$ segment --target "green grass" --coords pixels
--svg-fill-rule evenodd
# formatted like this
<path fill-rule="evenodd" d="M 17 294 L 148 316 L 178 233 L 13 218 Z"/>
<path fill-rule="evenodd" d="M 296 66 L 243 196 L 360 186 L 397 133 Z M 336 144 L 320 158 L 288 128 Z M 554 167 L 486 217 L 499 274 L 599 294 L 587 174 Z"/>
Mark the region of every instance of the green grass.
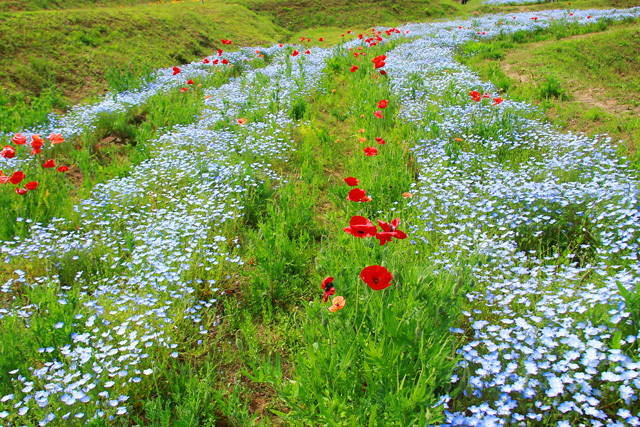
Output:
<path fill-rule="evenodd" d="M 266 421 L 251 409 L 267 395 L 267 407 L 274 414 L 269 422 L 288 425 L 402 426 L 441 421 L 441 413 L 430 409 L 442 394 L 450 391 L 448 377 L 455 364 L 455 343 L 447 332 L 458 321 L 460 284 L 449 275 L 434 275 L 421 257 L 438 246 L 420 245 L 414 246 L 405 241 L 379 246 L 377 241 L 360 240 L 342 231 L 353 214 L 390 221 L 398 204 L 405 204 L 402 193 L 408 190 L 415 177 L 407 151 L 409 141 L 416 137 L 417 130 L 394 119 L 396 104 L 387 85 L 371 79 L 370 72 L 349 73 L 351 58 L 332 58 L 327 68 L 333 71 L 303 110 L 295 112 L 310 123 L 298 130 L 296 150 L 286 172 L 297 180 L 274 193 L 260 192 L 266 201 L 253 227 L 243 227 L 244 257 L 251 260 L 251 270 L 240 275 L 238 297 L 245 309 L 231 309 L 226 339 L 236 339 L 223 358 L 225 365 L 241 364 L 242 376 L 226 384 L 220 402 L 225 414 L 236 426 Z M 358 276 L 364 265 L 382 264 L 392 272 L 395 285 L 381 292 L 370 291 Z M 337 292 L 348 300 L 346 308 L 331 314 L 322 300 L 321 280 L 327 276 L 335 277 Z M 347 176 L 357 176 L 374 200 L 366 204 L 345 201 L 349 189 L 342 179 Z M 372 117 L 379 99 L 390 99 L 382 120 Z M 362 149 L 367 145 L 380 147 L 380 155 L 367 158 Z M 411 211 L 402 215 L 403 229 L 411 222 Z M 352 114 L 345 114 L 344 105 L 360 105 Z M 376 135 L 389 142 L 382 147 L 375 142 Z M 287 341 L 287 345 L 273 345 L 274 337 Z"/>
<path fill-rule="evenodd" d="M 580 27 L 559 22 L 548 29 L 527 33 L 522 32 L 501 36 L 486 42 L 471 42 L 462 48 L 459 57 L 465 63 L 480 73 L 483 78 L 492 81 L 500 90 L 515 99 L 533 102 L 543 107 L 553 122 L 557 123 L 564 129 L 575 131 L 585 131 L 589 134 L 609 134 L 615 142 L 622 140 L 619 151 L 636 162 L 640 142 L 640 102 L 637 97 L 640 92 L 640 60 L 637 54 L 637 44 L 640 39 L 640 24 L 632 21 L 617 23 L 602 21 L 597 24 Z"/>

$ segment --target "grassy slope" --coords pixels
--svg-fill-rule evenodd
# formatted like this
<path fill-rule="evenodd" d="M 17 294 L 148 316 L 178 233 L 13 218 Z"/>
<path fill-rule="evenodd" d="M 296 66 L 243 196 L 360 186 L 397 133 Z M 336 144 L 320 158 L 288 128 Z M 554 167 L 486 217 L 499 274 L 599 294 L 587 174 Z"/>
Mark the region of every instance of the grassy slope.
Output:
<path fill-rule="evenodd" d="M 424 20 L 432 16 L 444 16 L 461 11 L 457 3 L 440 0 L 431 1 L 413 0 L 408 8 L 402 8 L 395 2 L 380 3 L 374 9 L 362 1 L 362 7 L 355 7 L 351 2 L 339 1 L 323 4 L 317 1 L 290 4 L 277 1 L 249 1 L 242 3 L 224 0 L 204 3 L 189 1 L 176 4 L 140 4 L 128 7 L 94 7 L 95 2 L 78 0 L 70 3 L 70 7 L 85 5 L 85 9 L 0 13 L 0 86 L 8 90 L 0 98 L 0 131 L 18 130 L 43 121 L 50 110 L 65 111 L 68 106 L 91 99 L 110 87 L 123 88 L 118 86 L 124 78 L 145 75 L 155 68 L 190 62 L 209 54 L 222 46 L 219 39 L 231 38 L 236 46 L 262 45 L 290 39 L 291 31 L 329 24 L 341 27 L 353 26 L 363 28 L 374 23 L 396 24 L 408 20 Z M 108 4 L 128 3 L 119 0 Z M 28 3 L 34 7 L 46 4 Z"/>
<path fill-rule="evenodd" d="M 232 38 L 235 46 L 264 44 L 280 41 L 296 41 L 301 36 L 319 37 L 331 33 L 339 34 L 347 29 L 358 31 L 375 24 L 395 25 L 399 23 L 460 15 L 473 11 L 488 12 L 543 9 L 564 4 L 558 3 L 511 7 L 490 7 L 474 2 L 464 7 L 460 3 L 450 0 L 390 0 L 375 2 L 334 0 L 323 2 L 319 0 L 290 1 L 274 0 L 209 0 L 202 3 L 198 0 L 147 2 L 136 0 L 33 0 L 0 0 L 0 15 L 0 87 L 6 89 L 0 96 L 0 131 L 18 130 L 45 121 L 49 111 L 64 112 L 71 105 L 90 100 L 110 87 L 118 89 L 125 78 L 132 80 L 157 68 L 193 61 L 219 48 L 221 38 Z M 634 5 L 634 0 L 584 0 L 571 7 L 626 7 Z M 324 43 L 336 42 L 340 37 L 334 37 Z"/>
<path fill-rule="evenodd" d="M 241 6 L 230 4 L 201 5 L 182 4 L 64 11 L 29 12 L 10 14 L 0 14 L 0 70 L 0 83 L 12 95 L 0 97 L 0 106 L 17 106 L 14 114 L 5 109 L 4 127 L 26 125 L 34 119 L 32 112 L 20 106 L 22 97 L 27 96 L 26 105 L 37 104 L 36 96 L 44 100 L 41 110 L 46 115 L 47 106 L 64 110 L 65 103 L 73 104 L 89 99 L 105 90 L 110 82 L 118 81 L 123 74 L 142 75 L 158 68 L 189 62 L 210 54 L 219 47 L 221 38 L 230 38 L 238 45 L 258 45 L 273 42 L 281 37 L 282 32 L 269 22 Z"/>
<path fill-rule="evenodd" d="M 596 8 L 594 9 L 618 8 L 618 9 L 635 7 L 640 5 L 639 0 L 571 0 L 556 0 L 552 2 L 544 0 L 538 0 L 541 2 L 524 5 L 502 5 L 498 6 L 488 5 L 484 5 L 472 2 L 469 4 L 476 8 L 479 12 L 486 13 L 503 13 L 549 10 L 563 8 L 567 8 L 584 10 Z M 537 0 L 531 0 L 533 2 Z"/>
<path fill-rule="evenodd" d="M 640 103 L 637 98 L 640 93 L 640 60 L 637 54 L 637 47 L 640 40 L 640 24 L 636 22 L 610 26 L 601 24 L 575 31 L 571 29 L 562 33 L 559 28 L 526 38 L 518 39 L 507 37 L 488 42 L 472 43 L 465 48 L 467 53 L 478 53 L 467 62 L 485 78 L 490 79 L 503 91 L 516 98 L 534 102 L 546 109 L 549 116 L 565 129 L 596 134 L 608 133 L 615 141 L 621 139 L 626 143 L 621 152 L 637 157 L 637 151 L 640 146 Z"/>

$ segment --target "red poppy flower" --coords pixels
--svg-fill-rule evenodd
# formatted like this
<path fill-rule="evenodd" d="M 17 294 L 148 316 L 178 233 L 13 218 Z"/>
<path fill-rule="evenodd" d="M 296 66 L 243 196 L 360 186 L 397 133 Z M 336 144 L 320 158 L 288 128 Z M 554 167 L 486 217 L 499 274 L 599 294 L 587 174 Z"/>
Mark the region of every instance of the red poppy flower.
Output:
<path fill-rule="evenodd" d="M 380 70 L 380 74 L 384 76 L 385 75 L 387 74 L 385 70 Z"/>
<path fill-rule="evenodd" d="M 7 183 L 9 179 L 10 178 L 5 175 L 4 176 L 4 172 L 0 170 L 0 184 L 6 184 L 6 181 Z"/>
<path fill-rule="evenodd" d="M 191 79 L 190 78 L 187 82 L 187 84 L 192 85 L 194 84 L 193 80 Z"/>
<path fill-rule="evenodd" d="M 220 60 L 216 59 L 212 61 L 212 64 L 217 65 L 219 61 Z"/>
<path fill-rule="evenodd" d="M 472 98 L 474 101 L 478 102 L 481 100 L 481 96 L 479 92 L 474 90 L 475 91 L 470 91 L 469 94 Z"/>
<path fill-rule="evenodd" d="M 61 166 L 57 168 L 57 171 L 60 172 L 66 172 L 70 169 L 69 168 L 68 166 Z"/>
<path fill-rule="evenodd" d="M 380 240 L 380 245 L 384 245 L 386 242 L 391 241 L 393 237 L 401 240 L 407 237 L 405 233 L 397 229 L 399 222 L 399 218 L 395 218 L 390 225 L 383 221 L 378 220 L 378 224 L 379 224 L 383 231 L 376 234 L 376 238 Z"/>
<path fill-rule="evenodd" d="M 43 164 L 42 165 L 43 168 L 51 168 L 55 167 L 55 163 L 53 159 L 49 159 Z"/>
<path fill-rule="evenodd" d="M 26 144 L 27 138 L 23 135 L 19 133 L 18 133 L 14 135 L 12 139 L 12 142 L 17 145 L 22 145 Z"/>
<path fill-rule="evenodd" d="M 188 89 L 186 88 L 182 88 L 181 91 L 182 93 L 187 92 Z"/>
<path fill-rule="evenodd" d="M 173 68 L 173 75 L 176 75 L 180 73 L 181 71 L 179 67 L 175 66 Z"/>
<path fill-rule="evenodd" d="M 378 103 L 378 108 L 383 109 L 387 107 L 388 103 L 388 102 L 385 98 Z"/>
<path fill-rule="evenodd" d="M 0 153 L 0 155 L 4 158 L 13 158 L 15 155 L 15 149 L 11 146 L 5 146 Z"/>
<path fill-rule="evenodd" d="M 28 190 L 25 188 L 17 188 L 16 186 L 15 191 L 16 193 L 20 195 L 22 195 L 26 194 Z"/>
<path fill-rule="evenodd" d="M 226 58 L 221 60 L 222 64 L 227 65 L 229 62 Z"/>
<path fill-rule="evenodd" d="M 310 50 L 307 49 L 304 53 L 306 54 L 310 54 Z"/>
<path fill-rule="evenodd" d="M 25 184 L 25 188 L 28 190 L 35 190 L 38 186 L 38 182 L 34 181 L 32 181 Z"/>
<path fill-rule="evenodd" d="M 11 184 L 16 185 L 23 181 L 24 177 L 25 179 L 25 174 L 21 171 L 15 171 L 8 180 Z"/>
<path fill-rule="evenodd" d="M 368 156 L 373 156 L 378 155 L 378 150 L 375 148 L 370 147 L 366 147 L 364 150 L 365 155 Z"/>
<path fill-rule="evenodd" d="M 357 178 L 353 177 L 348 177 L 343 180 L 350 186 L 357 186 L 359 182 L 359 181 Z"/>
<path fill-rule="evenodd" d="M 353 216 L 349 222 L 350 226 L 343 229 L 345 232 L 359 238 L 372 237 L 376 236 L 377 232 L 377 227 L 373 224 L 367 219 L 361 216 Z"/>
<path fill-rule="evenodd" d="M 493 104 L 494 106 L 500 104 L 503 100 L 503 98 L 501 97 L 496 97 L 498 98 L 494 98 L 494 104 Z"/>
<path fill-rule="evenodd" d="M 35 137 L 30 144 L 32 148 L 38 150 L 42 147 L 43 143 L 43 140 L 38 137 L 37 140 Z"/>
<path fill-rule="evenodd" d="M 293 50 L 292 55 L 294 57 L 298 55 L 299 55 L 299 51 L 295 50 Z"/>
<path fill-rule="evenodd" d="M 382 55 L 375 57 L 372 61 L 374 64 L 375 69 L 380 68 L 386 65 L 385 61 L 387 57 L 385 56 L 387 55 Z"/>
<path fill-rule="evenodd" d="M 352 67 L 350 69 L 351 72 L 354 72 L 358 70 L 360 68 L 355 65 L 352 65 Z"/>
<path fill-rule="evenodd" d="M 373 265 L 365 268 L 361 271 L 360 276 L 363 281 L 373 290 L 382 290 L 386 288 L 392 284 L 390 282 L 393 278 L 390 272 L 384 267 L 377 265 Z"/>
<path fill-rule="evenodd" d="M 203 61 L 204 64 L 209 64 L 210 62 L 211 61 L 207 58 L 204 58 Z"/>
<path fill-rule="evenodd" d="M 320 42 L 323 42 L 323 38 L 321 36 L 319 39 Z"/>
<path fill-rule="evenodd" d="M 380 111 L 376 111 L 374 114 L 374 116 L 380 119 L 384 118 L 383 117 L 382 112 Z"/>
<path fill-rule="evenodd" d="M 362 198 L 366 196 L 366 190 L 362 189 L 355 188 L 350 191 L 347 198 L 347 201 L 352 201 L 359 202 L 363 199 Z"/>
<path fill-rule="evenodd" d="M 384 139 L 380 137 L 376 137 L 375 139 L 379 144 L 384 145 L 385 143 Z"/>
<path fill-rule="evenodd" d="M 322 281 L 321 286 L 324 291 L 324 302 L 327 302 L 329 297 L 330 296 L 335 294 L 335 289 L 333 283 L 334 278 L 332 277 L 327 277 Z"/>
<path fill-rule="evenodd" d="M 222 49 L 218 49 L 217 52 L 218 52 L 218 56 L 221 56 L 223 52 L 223 51 Z"/>

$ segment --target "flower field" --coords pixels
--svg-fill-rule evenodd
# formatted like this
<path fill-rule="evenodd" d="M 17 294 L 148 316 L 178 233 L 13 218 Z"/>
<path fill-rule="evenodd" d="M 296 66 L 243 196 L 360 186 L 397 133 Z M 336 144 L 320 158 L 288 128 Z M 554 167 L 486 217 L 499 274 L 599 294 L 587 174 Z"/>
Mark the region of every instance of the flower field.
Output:
<path fill-rule="evenodd" d="M 236 49 L 233 40 L 222 39 L 220 49 L 200 61 L 157 70 L 134 90 L 108 94 L 97 103 L 81 105 L 37 128 L 2 134 L 0 253 L 0 425 L 177 425 L 478 426 L 511 425 L 567 426 L 640 425 L 640 335 L 639 190 L 637 173 L 613 147 L 610 137 L 559 132 L 535 105 L 515 101 L 455 59 L 464 43 L 519 32 L 547 31 L 551 27 L 640 19 L 640 8 L 617 10 L 555 10 L 494 15 L 360 31 L 344 30 L 340 43 L 322 48 L 323 39 Z"/>

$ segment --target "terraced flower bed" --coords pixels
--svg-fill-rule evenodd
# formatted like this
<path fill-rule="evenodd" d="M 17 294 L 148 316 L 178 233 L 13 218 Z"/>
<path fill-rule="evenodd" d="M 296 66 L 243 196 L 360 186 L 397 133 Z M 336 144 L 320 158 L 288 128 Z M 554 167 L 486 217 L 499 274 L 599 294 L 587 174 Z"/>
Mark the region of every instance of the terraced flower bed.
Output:
<path fill-rule="evenodd" d="M 112 94 L 35 129 L 3 135 L 0 196 L 3 214 L 0 279 L 0 418 L 2 425 L 323 425 L 340 426 L 487 425 L 638 425 L 639 371 L 638 225 L 640 217 L 637 174 L 613 148 L 609 137 L 559 132 L 536 106 L 513 100 L 456 60 L 459 47 L 473 40 L 556 25 L 639 18 L 640 8 L 624 10 L 560 10 L 495 15 L 346 33 L 342 42 L 330 48 L 312 47 L 310 37 L 295 44 L 215 52 L 197 62 L 159 70 L 139 90 Z"/>

